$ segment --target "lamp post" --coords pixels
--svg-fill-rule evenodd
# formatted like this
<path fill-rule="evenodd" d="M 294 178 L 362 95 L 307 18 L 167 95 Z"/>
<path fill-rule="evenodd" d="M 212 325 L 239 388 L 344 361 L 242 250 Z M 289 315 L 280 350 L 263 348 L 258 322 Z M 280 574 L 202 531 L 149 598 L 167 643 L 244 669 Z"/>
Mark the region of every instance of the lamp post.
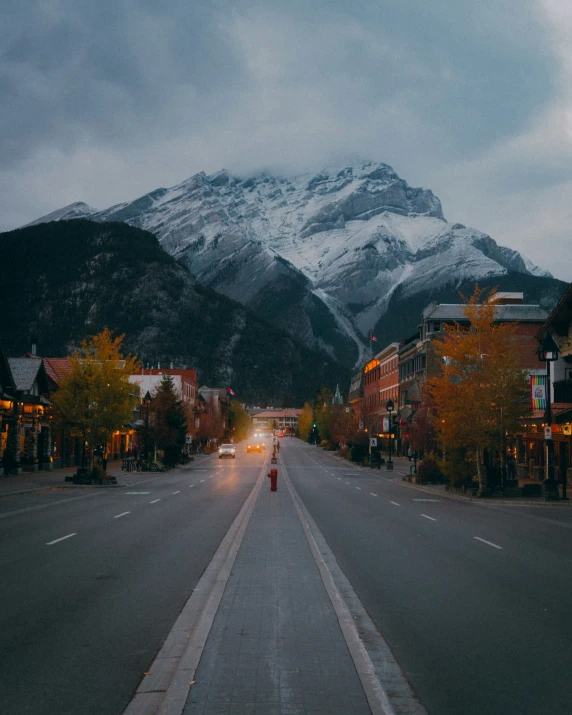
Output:
<path fill-rule="evenodd" d="M 393 470 L 392 451 L 392 414 L 395 409 L 394 402 L 390 399 L 386 404 L 386 409 L 389 415 L 389 445 L 387 465 L 386 466 L 387 470 Z"/>
<path fill-rule="evenodd" d="M 545 418 L 548 426 L 545 430 L 545 437 L 547 460 L 547 478 L 544 483 L 545 497 L 546 500 L 559 500 L 558 488 L 558 484 L 554 477 L 554 448 L 551 430 L 552 421 L 551 408 L 551 363 L 558 359 L 559 349 L 551 335 L 547 333 L 537 351 L 538 356 L 540 361 L 546 361 L 546 405 Z M 566 498 L 566 486 L 564 482 L 563 489 L 563 498 Z"/>
<path fill-rule="evenodd" d="M 145 413 L 145 425 L 144 448 L 144 459 L 148 461 L 148 432 L 149 416 L 149 412 L 151 400 L 151 396 L 149 391 L 147 391 L 143 399 L 143 402 L 146 408 Z"/>

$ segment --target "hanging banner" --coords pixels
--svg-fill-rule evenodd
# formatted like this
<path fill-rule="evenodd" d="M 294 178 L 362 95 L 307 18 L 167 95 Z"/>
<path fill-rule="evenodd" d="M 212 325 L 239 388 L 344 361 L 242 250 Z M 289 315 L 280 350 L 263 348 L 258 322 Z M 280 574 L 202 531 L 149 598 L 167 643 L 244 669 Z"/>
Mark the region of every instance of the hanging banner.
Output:
<path fill-rule="evenodd" d="M 386 433 L 389 432 L 390 428 L 390 424 L 389 417 L 383 417 L 383 427 L 382 432 Z"/>
<path fill-rule="evenodd" d="M 530 377 L 531 385 L 531 405 L 533 410 L 542 411 L 546 410 L 546 375 L 533 375 Z"/>

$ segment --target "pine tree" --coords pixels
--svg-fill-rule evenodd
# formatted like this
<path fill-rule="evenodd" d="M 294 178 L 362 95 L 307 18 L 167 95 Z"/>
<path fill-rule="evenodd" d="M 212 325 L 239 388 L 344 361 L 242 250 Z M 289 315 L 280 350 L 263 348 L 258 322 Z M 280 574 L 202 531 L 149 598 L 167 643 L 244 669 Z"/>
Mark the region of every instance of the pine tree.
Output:
<path fill-rule="evenodd" d="M 169 375 L 165 375 L 157 388 L 150 405 L 150 412 L 152 416 L 152 426 L 150 431 L 151 439 L 155 444 L 158 450 L 162 450 L 165 465 L 170 467 L 178 463 L 185 443 L 187 430 L 187 420 L 186 413 L 181 401 L 176 393 L 172 377 Z"/>

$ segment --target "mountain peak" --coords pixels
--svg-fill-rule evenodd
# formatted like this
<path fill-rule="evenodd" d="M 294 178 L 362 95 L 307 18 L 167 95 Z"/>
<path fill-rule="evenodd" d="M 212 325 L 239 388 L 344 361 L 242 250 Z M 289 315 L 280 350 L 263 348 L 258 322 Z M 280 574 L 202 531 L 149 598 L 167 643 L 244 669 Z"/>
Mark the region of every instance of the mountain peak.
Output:
<path fill-rule="evenodd" d="M 293 176 L 280 176 L 264 171 L 237 176 L 224 169 L 208 175 L 200 171 L 176 186 L 153 191 L 135 200 L 98 212 L 81 203 L 71 205 L 34 223 L 86 216 L 98 221 L 122 221 L 155 233 L 165 251 L 185 262 L 200 281 L 254 309 L 261 317 L 288 330 L 313 347 L 324 347 L 348 363 L 364 355 L 364 335 L 386 315 L 392 296 L 399 295 L 405 300 L 462 281 L 482 281 L 512 274 L 545 278 L 549 275 L 515 251 L 498 245 L 490 236 L 462 224 L 449 224 L 444 217 L 440 200 L 428 189 L 410 186 L 391 166 L 380 162 L 360 161 Z"/>

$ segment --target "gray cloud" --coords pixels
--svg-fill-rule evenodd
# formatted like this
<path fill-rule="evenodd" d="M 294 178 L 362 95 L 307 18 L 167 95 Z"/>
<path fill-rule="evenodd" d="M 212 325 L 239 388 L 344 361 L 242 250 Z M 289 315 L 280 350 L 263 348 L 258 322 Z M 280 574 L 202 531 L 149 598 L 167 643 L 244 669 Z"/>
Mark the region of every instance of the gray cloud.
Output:
<path fill-rule="evenodd" d="M 467 165 L 523 132 L 558 98 L 559 59 L 552 50 L 552 40 L 536 0 L 457 0 L 382 0 L 288 0 L 228 0 L 194 1 L 110 0 L 31 0 L 25 3 L 5 0 L 0 45 L 0 228 L 10 228 L 76 199 L 101 207 L 180 180 L 195 171 L 227 167 L 240 172 L 266 167 L 295 171 L 359 156 L 389 162 L 412 183 L 434 180 L 448 213 L 447 166 Z M 514 192 L 519 179 L 523 190 L 568 179 L 566 160 L 550 154 L 523 176 L 518 160 L 504 162 L 495 179 L 499 192 Z M 456 190 L 451 191 L 456 214 L 464 212 Z"/>

